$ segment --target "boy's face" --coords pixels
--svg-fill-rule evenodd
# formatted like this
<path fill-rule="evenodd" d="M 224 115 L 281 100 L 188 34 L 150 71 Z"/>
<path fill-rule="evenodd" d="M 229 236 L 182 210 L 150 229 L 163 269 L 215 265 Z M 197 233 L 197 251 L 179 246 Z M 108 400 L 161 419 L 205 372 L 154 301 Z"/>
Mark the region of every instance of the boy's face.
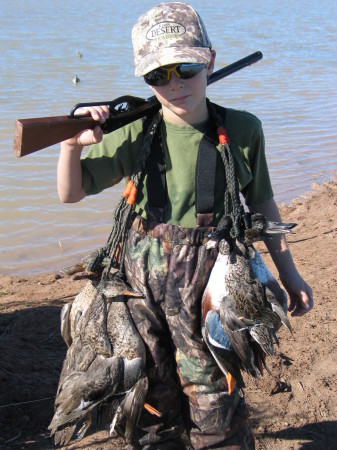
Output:
<path fill-rule="evenodd" d="M 178 78 L 174 73 L 171 74 L 169 83 L 165 86 L 151 87 L 158 100 L 162 105 L 163 115 L 165 119 L 172 123 L 181 124 L 195 124 L 207 119 L 208 113 L 206 102 L 206 97 L 207 77 L 212 73 L 214 68 L 215 52 L 212 50 L 212 58 L 210 64 L 193 78 L 187 79 Z"/>

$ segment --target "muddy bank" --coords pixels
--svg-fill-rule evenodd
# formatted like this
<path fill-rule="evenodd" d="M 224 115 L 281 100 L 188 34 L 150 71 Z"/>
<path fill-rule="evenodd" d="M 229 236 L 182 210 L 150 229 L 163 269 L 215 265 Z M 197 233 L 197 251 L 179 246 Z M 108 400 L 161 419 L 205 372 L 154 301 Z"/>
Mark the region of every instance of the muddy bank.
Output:
<path fill-rule="evenodd" d="M 247 384 L 246 397 L 251 409 L 251 422 L 257 441 L 257 449 L 303 449 L 324 450 L 337 448 L 337 393 L 336 366 L 337 314 L 335 305 L 337 288 L 337 264 L 336 260 L 337 236 L 337 179 L 322 185 L 315 185 L 311 192 L 297 200 L 289 206 L 281 205 L 282 220 L 297 222 L 296 234 L 290 236 L 288 240 L 295 261 L 300 272 L 314 290 L 315 308 L 305 317 L 290 319 L 294 330 L 293 338 L 284 328 L 279 332 L 280 348 L 274 358 L 269 358 L 268 364 L 274 375 L 281 378 L 289 386 L 282 392 L 271 394 L 276 382 L 268 373 L 259 381 L 246 378 Z M 53 449 L 54 445 L 47 432 L 47 427 L 53 414 L 53 401 L 57 387 L 60 370 L 67 349 L 59 332 L 59 316 L 62 305 L 75 297 L 85 283 L 57 273 L 49 273 L 35 276 L 23 277 L 0 276 L 0 386 L 0 449 Z M 93 429 L 83 441 L 66 447 L 70 449 L 86 448 L 95 449 L 123 449 L 123 442 L 119 439 L 111 440 L 105 431 L 97 433 Z M 259 247 L 270 269 L 275 273 L 269 258 L 263 247 Z"/>

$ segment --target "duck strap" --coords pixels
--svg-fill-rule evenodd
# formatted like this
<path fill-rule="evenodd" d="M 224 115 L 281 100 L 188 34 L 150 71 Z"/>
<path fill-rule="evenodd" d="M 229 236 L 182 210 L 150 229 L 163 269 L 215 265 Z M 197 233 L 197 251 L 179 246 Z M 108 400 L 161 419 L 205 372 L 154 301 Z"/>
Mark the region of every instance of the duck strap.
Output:
<path fill-rule="evenodd" d="M 226 186 L 224 202 L 224 213 L 223 220 L 219 221 L 218 229 L 225 224 L 228 231 L 228 218 L 231 222 L 230 237 L 235 238 L 242 237 L 244 230 L 245 229 L 250 227 L 250 217 L 245 211 L 240 198 L 240 193 L 235 168 L 234 160 L 230 146 L 230 140 L 225 125 L 226 110 L 223 107 L 213 104 L 207 100 L 209 111 L 216 125 L 219 142 L 221 146 L 221 157 L 225 168 Z"/>
<path fill-rule="evenodd" d="M 87 270 L 94 272 L 102 271 L 101 280 L 101 286 L 103 285 L 106 278 L 112 267 L 119 268 L 119 275 L 123 277 L 124 269 L 124 265 L 125 243 L 130 226 L 134 211 L 134 207 L 138 191 L 138 187 L 144 171 L 145 165 L 151 151 L 151 143 L 157 131 L 158 126 L 162 119 L 162 112 L 160 111 L 153 117 L 151 117 L 151 122 L 143 141 L 143 144 L 139 151 L 131 178 L 128 182 L 121 198 L 113 212 L 113 224 L 111 232 L 105 246 L 96 252 L 97 256 L 93 260 Z"/>
<path fill-rule="evenodd" d="M 231 210 L 232 228 L 230 233 L 232 238 L 237 238 L 242 236 L 245 228 L 250 227 L 250 217 L 246 213 L 240 199 L 239 189 L 235 170 L 234 161 L 230 148 L 228 135 L 226 129 L 220 126 L 217 130 L 219 136 L 219 140 L 221 144 L 221 155 L 225 168 L 227 186 L 227 190 L 225 196 L 225 215 Z"/>

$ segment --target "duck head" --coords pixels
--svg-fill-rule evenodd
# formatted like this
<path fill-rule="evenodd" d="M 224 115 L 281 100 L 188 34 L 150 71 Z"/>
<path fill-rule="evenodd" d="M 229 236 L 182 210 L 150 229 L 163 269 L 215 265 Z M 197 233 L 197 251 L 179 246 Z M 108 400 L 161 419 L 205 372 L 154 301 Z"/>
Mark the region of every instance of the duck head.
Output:
<path fill-rule="evenodd" d="M 249 245 L 255 242 L 263 240 L 266 238 L 276 235 L 292 233 L 292 229 L 298 224 L 290 222 L 276 222 L 268 220 L 263 214 L 251 212 L 253 213 L 246 213 L 245 218 L 245 222 L 242 240 L 245 244 Z M 228 242 L 230 242 L 234 239 L 231 234 L 233 226 L 233 222 L 231 217 L 227 215 L 221 218 L 215 231 L 210 234 L 210 240 L 206 247 L 211 248 L 224 239 Z"/>
<path fill-rule="evenodd" d="M 272 236 L 290 233 L 292 233 L 292 229 L 298 224 L 290 222 L 288 223 L 278 222 L 274 222 L 269 220 L 263 215 L 259 213 L 251 213 L 250 216 L 251 226 L 246 228 L 244 232 L 244 242 L 248 245 Z"/>
<path fill-rule="evenodd" d="M 144 294 L 140 292 L 135 291 L 129 285 L 124 279 L 124 278 L 117 273 L 110 273 L 103 283 L 102 290 L 103 296 L 104 294 L 106 298 L 113 299 L 117 297 L 123 296 L 139 298 L 144 298 Z"/>

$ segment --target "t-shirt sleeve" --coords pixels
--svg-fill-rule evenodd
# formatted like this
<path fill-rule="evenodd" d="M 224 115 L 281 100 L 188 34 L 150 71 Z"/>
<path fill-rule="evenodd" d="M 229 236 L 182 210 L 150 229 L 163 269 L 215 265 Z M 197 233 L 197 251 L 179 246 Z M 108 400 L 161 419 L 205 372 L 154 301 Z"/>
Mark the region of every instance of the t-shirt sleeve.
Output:
<path fill-rule="evenodd" d="M 128 179 L 131 175 L 133 171 L 136 156 L 139 146 L 137 142 L 141 129 L 139 124 L 133 124 L 132 126 L 128 126 L 105 135 L 102 142 L 91 147 L 86 155 L 81 158 L 82 176 L 82 185 L 87 195 L 93 195 L 119 183 L 124 178 Z"/>
<path fill-rule="evenodd" d="M 87 195 L 97 194 L 103 190 L 116 184 L 123 178 L 123 168 L 118 157 L 118 150 L 122 149 L 122 146 L 118 147 L 114 141 L 114 139 L 106 139 L 105 142 L 92 146 L 87 154 L 81 159 L 82 173 L 82 180 L 83 188 Z"/>

